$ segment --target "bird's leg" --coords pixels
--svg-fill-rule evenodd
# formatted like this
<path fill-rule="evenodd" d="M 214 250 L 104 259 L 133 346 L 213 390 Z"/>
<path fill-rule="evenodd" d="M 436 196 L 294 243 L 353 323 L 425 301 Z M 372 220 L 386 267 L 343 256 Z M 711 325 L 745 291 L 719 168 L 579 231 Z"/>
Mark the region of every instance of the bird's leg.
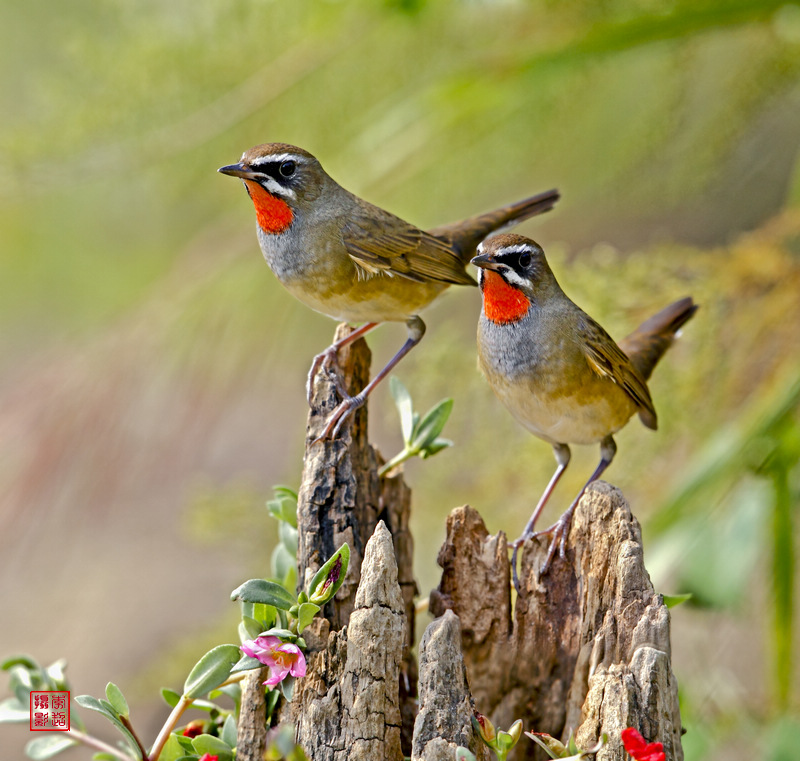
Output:
<path fill-rule="evenodd" d="M 353 397 L 345 395 L 342 401 L 333 412 L 321 434 L 313 443 L 329 438 L 335 438 L 345 420 L 356 410 L 364 405 L 369 395 L 374 389 L 391 371 L 410 350 L 419 343 L 425 332 L 425 324 L 417 315 L 407 321 L 408 338 L 401 348 L 386 365 L 370 382 L 363 390 Z"/>
<path fill-rule="evenodd" d="M 345 337 L 334 343 L 322 352 L 314 357 L 311 367 L 308 374 L 306 388 L 309 407 L 312 403 L 313 386 L 314 380 L 320 368 L 329 369 L 336 361 L 339 349 L 353 342 L 367 333 L 379 324 L 375 322 L 370 322 L 361 326 Z M 348 396 L 341 387 L 340 380 L 337 376 L 335 381 L 338 389 L 343 396 Z"/>
<path fill-rule="evenodd" d="M 550 497 L 562 475 L 570 462 L 571 454 L 569 447 L 564 444 L 554 444 L 553 449 L 557 463 L 557 467 L 523 531 L 520 537 L 511 544 L 513 550 L 511 562 L 514 586 L 519 594 L 520 588 L 517 572 L 517 554 L 524 541 L 533 535 L 533 529 L 538 518 Z"/>
<path fill-rule="evenodd" d="M 565 556 L 566 540 L 574 511 L 589 485 L 599 478 L 611 463 L 617 451 L 617 446 L 610 434 L 601 441 L 601 460 L 597 467 L 572 503 L 553 526 L 532 535 L 537 536 L 552 533 L 553 535 L 545 561 L 542 566 L 540 574 L 546 573 L 555 555 L 557 547 L 562 560 Z"/>

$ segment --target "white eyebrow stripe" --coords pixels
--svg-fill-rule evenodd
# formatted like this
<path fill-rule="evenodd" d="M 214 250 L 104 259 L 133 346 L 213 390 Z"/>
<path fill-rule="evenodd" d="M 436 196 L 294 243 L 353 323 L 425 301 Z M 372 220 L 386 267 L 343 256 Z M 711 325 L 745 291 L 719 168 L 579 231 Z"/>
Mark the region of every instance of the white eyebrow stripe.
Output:
<path fill-rule="evenodd" d="M 286 160 L 292 160 L 298 163 L 305 163 L 305 158 L 292 153 L 282 153 L 284 154 L 267 155 L 269 156 L 260 157 L 250 162 L 251 167 L 259 166 L 263 164 L 272 163 L 279 163 Z"/>
<path fill-rule="evenodd" d="M 496 252 L 496 256 L 501 256 L 507 254 L 534 253 L 535 249 L 529 244 L 514 244 L 516 245 L 506 246 L 501 248 Z"/>

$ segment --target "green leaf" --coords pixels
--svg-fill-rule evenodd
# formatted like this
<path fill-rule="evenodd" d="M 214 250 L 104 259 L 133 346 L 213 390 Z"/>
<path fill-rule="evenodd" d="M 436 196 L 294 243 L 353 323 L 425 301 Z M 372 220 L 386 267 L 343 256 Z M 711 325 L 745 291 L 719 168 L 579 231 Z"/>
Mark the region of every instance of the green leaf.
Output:
<path fill-rule="evenodd" d="M 180 735 L 174 735 L 176 739 L 181 748 L 181 754 L 194 751 L 193 742 L 193 738 L 187 737 Z"/>
<path fill-rule="evenodd" d="M 52 683 L 52 687 L 57 690 L 66 690 L 68 687 L 64 671 L 68 662 L 64 659 L 59 659 L 43 670 L 47 677 Z"/>
<path fill-rule="evenodd" d="M 348 544 L 344 543 L 315 574 L 308 587 L 308 593 L 309 601 L 322 606 L 333 597 L 342 584 L 346 576 L 350 557 L 350 552 Z"/>
<path fill-rule="evenodd" d="M 546 733 L 536 733 L 526 732 L 525 734 L 542 748 L 543 748 L 550 758 L 555 759 L 566 757 L 569 753 L 569 749 L 558 740 Z"/>
<path fill-rule="evenodd" d="M 401 428 L 403 439 L 406 443 L 410 442 L 415 424 L 412 399 L 408 391 L 402 382 L 396 376 L 392 375 L 389 380 L 390 386 L 390 391 L 400 416 Z"/>
<path fill-rule="evenodd" d="M 266 715 L 268 720 L 272 715 L 276 708 L 280 698 L 280 692 L 275 689 L 270 689 L 266 695 Z"/>
<path fill-rule="evenodd" d="M 233 667 L 231 670 L 231 674 L 254 669 L 256 668 L 260 668 L 265 665 L 257 659 L 247 655 L 242 655 L 242 656 Z"/>
<path fill-rule="evenodd" d="M 438 403 L 435 407 L 431 409 L 419 423 L 414 431 L 411 446 L 415 449 L 423 449 L 428 447 L 439 436 L 451 413 L 453 405 L 453 398 L 448 398 Z"/>
<path fill-rule="evenodd" d="M 298 637 L 291 631 L 289 629 L 274 627 L 262 632 L 262 636 L 274 636 L 288 642 L 294 642 Z"/>
<path fill-rule="evenodd" d="M 129 715 L 129 706 L 122 692 L 113 682 L 109 682 L 106 687 L 105 691 L 108 701 L 112 707 L 116 710 L 118 714 L 127 718 Z"/>
<path fill-rule="evenodd" d="M 444 449 L 451 447 L 455 444 L 449 439 L 437 438 L 420 452 L 420 458 L 425 459 L 436 454 Z"/>
<path fill-rule="evenodd" d="M 99 713 L 107 718 L 116 727 L 129 743 L 131 747 L 135 752 L 137 758 L 141 759 L 141 751 L 138 744 L 132 734 L 119 718 L 119 715 L 111 704 L 107 701 L 97 699 L 89 695 L 80 695 L 75 698 L 75 702 L 82 707 Z"/>
<path fill-rule="evenodd" d="M 221 739 L 231 747 L 236 747 L 237 739 L 237 725 L 232 715 L 228 715 L 225 720 L 220 735 Z"/>
<path fill-rule="evenodd" d="M 179 693 L 175 691 L 168 688 L 162 688 L 161 693 L 162 697 L 170 708 L 174 708 L 178 703 L 181 697 Z"/>
<path fill-rule="evenodd" d="M 292 558 L 296 557 L 298 546 L 298 529 L 283 521 L 279 526 L 279 537 L 281 545 L 285 547 L 288 553 Z"/>
<path fill-rule="evenodd" d="M 38 663 L 30 657 L 25 655 L 18 655 L 16 656 L 12 656 L 0 662 L 0 669 L 7 671 L 16 666 L 21 666 L 26 669 L 31 670 L 40 670 Z"/>
<path fill-rule="evenodd" d="M 291 702 L 295 685 L 296 679 L 290 676 L 286 676 L 283 680 L 279 685 L 281 691 L 283 695 L 287 702 Z"/>
<path fill-rule="evenodd" d="M 297 618 L 298 622 L 298 634 L 302 632 L 305 627 L 309 625 L 320 609 L 320 606 L 309 602 L 307 602 L 300 605 Z"/>
<path fill-rule="evenodd" d="M 224 694 L 231 699 L 234 705 L 234 715 L 238 715 L 241 701 L 241 687 L 239 683 L 234 683 L 225 685 L 216 690 L 210 691 L 209 696 L 215 699 Z"/>
<path fill-rule="evenodd" d="M 296 602 L 294 596 L 281 586 L 276 583 L 262 579 L 250 579 L 235 589 L 231 594 L 231 599 L 235 601 L 239 599 L 250 602 L 267 604 L 282 610 L 289 610 Z"/>
<path fill-rule="evenodd" d="M 262 631 L 274 625 L 277 619 L 277 610 L 274 606 L 263 604 L 254 604 L 251 617 L 259 623 Z"/>
<path fill-rule="evenodd" d="M 30 704 L 24 704 L 15 697 L 11 697 L 0 702 L 0 723 L 28 723 L 30 720 Z"/>
<path fill-rule="evenodd" d="M 218 756 L 220 761 L 230 761 L 232 758 L 232 748 L 225 742 L 221 739 L 208 734 L 202 734 L 192 740 L 193 749 L 201 755 L 207 753 Z"/>
<path fill-rule="evenodd" d="M 159 756 L 159 761 L 174 761 L 186 755 L 186 751 L 175 734 L 170 734 L 170 735 Z"/>
<path fill-rule="evenodd" d="M 463 746 L 459 746 L 456 748 L 455 761 L 476 761 L 476 756 Z"/>
<path fill-rule="evenodd" d="M 39 737 L 32 740 L 25 746 L 25 752 L 28 757 L 37 761 L 48 759 L 69 748 L 74 746 L 78 743 L 63 733 Z"/>
<path fill-rule="evenodd" d="M 215 703 L 209 700 L 204 700 L 196 699 L 192 701 L 191 706 L 194 709 L 201 710 L 211 714 L 218 714 L 220 711 L 220 707 Z"/>
<path fill-rule="evenodd" d="M 31 691 L 44 688 L 43 681 L 41 675 L 38 671 L 30 671 L 25 665 L 16 665 L 9 668 L 10 679 L 9 680 L 9 686 L 20 703 L 24 704 L 29 703 Z"/>
<path fill-rule="evenodd" d="M 278 486 L 274 488 L 275 497 L 267 502 L 267 507 L 271 515 L 278 520 L 296 528 L 297 524 L 297 494 L 292 490 L 286 487 Z"/>
<path fill-rule="evenodd" d="M 280 585 L 287 589 L 295 589 L 297 585 L 296 554 L 293 554 L 281 543 L 274 548 L 271 558 L 271 566 L 274 578 Z"/>
<path fill-rule="evenodd" d="M 241 622 L 244 632 L 247 636 L 241 639 L 254 639 L 258 637 L 264 629 L 259 622 L 252 618 L 248 617 L 243 617 Z"/>
<path fill-rule="evenodd" d="M 117 757 L 110 753 L 104 752 L 97 752 L 92 755 L 92 761 L 117 761 Z M 163 750 L 161 756 L 159 757 L 160 761 L 172 761 L 164 757 Z"/>
<path fill-rule="evenodd" d="M 282 485 L 276 485 L 272 487 L 275 494 L 277 498 L 287 498 L 291 499 L 297 503 L 298 497 L 298 493 L 294 490 L 289 487 Z"/>
<path fill-rule="evenodd" d="M 80 706 L 87 709 L 95 711 L 111 719 L 115 718 L 114 714 L 109 711 L 98 699 L 90 695 L 80 695 L 75 697 L 75 702 Z"/>
<path fill-rule="evenodd" d="M 671 595 L 662 595 L 664 603 L 668 608 L 673 608 L 693 598 L 692 593 L 685 593 L 687 594 Z"/>
<path fill-rule="evenodd" d="M 239 660 L 240 650 L 238 646 L 230 644 L 223 644 L 215 647 L 204 655 L 193 668 L 186 680 L 184 687 L 184 695 L 190 698 L 197 698 L 222 684 L 230 675 L 232 667 Z"/>

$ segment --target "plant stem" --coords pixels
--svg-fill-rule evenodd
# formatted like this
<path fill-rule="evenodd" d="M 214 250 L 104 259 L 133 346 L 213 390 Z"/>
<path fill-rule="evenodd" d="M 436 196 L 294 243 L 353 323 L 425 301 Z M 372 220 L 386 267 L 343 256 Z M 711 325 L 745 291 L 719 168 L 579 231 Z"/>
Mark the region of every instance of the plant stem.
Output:
<path fill-rule="evenodd" d="M 131 734 L 139 749 L 143 759 L 148 759 L 148 755 L 146 750 L 134 729 L 129 719 L 125 716 L 119 716 L 120 720 L 122 723 Z"/>
<path fill-rule="evenodd" d="M 406 448 L 396 455 L 379 469 L 378 474 L 379 477 L 383 477 L 387 473 L 394 467 L 416 455 L 416 451 Z"/>
<path fill-rule="evenodd" d="M 161 729 L 152 747 L 148 761 L 158 761 L 159 756 L 171 733 L 177 724 L 181 716 L 188 708 L 194 700 L 186 695 L 182 695 L 180 699 L 173 709 L 164 725 Z"/>
<path fill-rule="evenodd" d="M 221 684 L 216 689 L 223 686 L 234 684 L 243 680 L 249 672 L 249 670 L 232 675 Z"/>
<path fill-rule="evenodd" d="M 79 742 L 96 750 L 110 754 L 121 761 L 131 761 L 131 757 L 122 753 L 119 749 L 107 744 L 100 740 L 75 729 L 71 729 L 67 731 L 67 735 Z M 146 754 L 142 758 L 147 759 Z"/>

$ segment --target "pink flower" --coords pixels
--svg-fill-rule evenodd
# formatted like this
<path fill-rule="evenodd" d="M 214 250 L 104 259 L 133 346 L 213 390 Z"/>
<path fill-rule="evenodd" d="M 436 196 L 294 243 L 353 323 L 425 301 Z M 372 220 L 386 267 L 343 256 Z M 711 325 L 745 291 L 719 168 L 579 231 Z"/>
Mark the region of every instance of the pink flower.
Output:
<path fill-rule="evenodd" d="M 647 743 L 642 736 L 636 729 L 630 727 L 622 730 L 621 737 L 626 751 L 637 761 L 666 761 L 666 756 L 663 750 L 663 744 L 659 742 Z"/>
<path fill-rule="evenodd" d="M 288 674 L 294 677 L 303 677 L 306 673 L 306 662 L 301 650 L 297 645 L 286 643 L 276 636 L 261 636 L 253 640 L 247 640 L 241 646 L 241 650 L 247 655 L 270 667 L 270 677 L 263 683 L 269 687 L 273 687 L 280 683 Z"/>

